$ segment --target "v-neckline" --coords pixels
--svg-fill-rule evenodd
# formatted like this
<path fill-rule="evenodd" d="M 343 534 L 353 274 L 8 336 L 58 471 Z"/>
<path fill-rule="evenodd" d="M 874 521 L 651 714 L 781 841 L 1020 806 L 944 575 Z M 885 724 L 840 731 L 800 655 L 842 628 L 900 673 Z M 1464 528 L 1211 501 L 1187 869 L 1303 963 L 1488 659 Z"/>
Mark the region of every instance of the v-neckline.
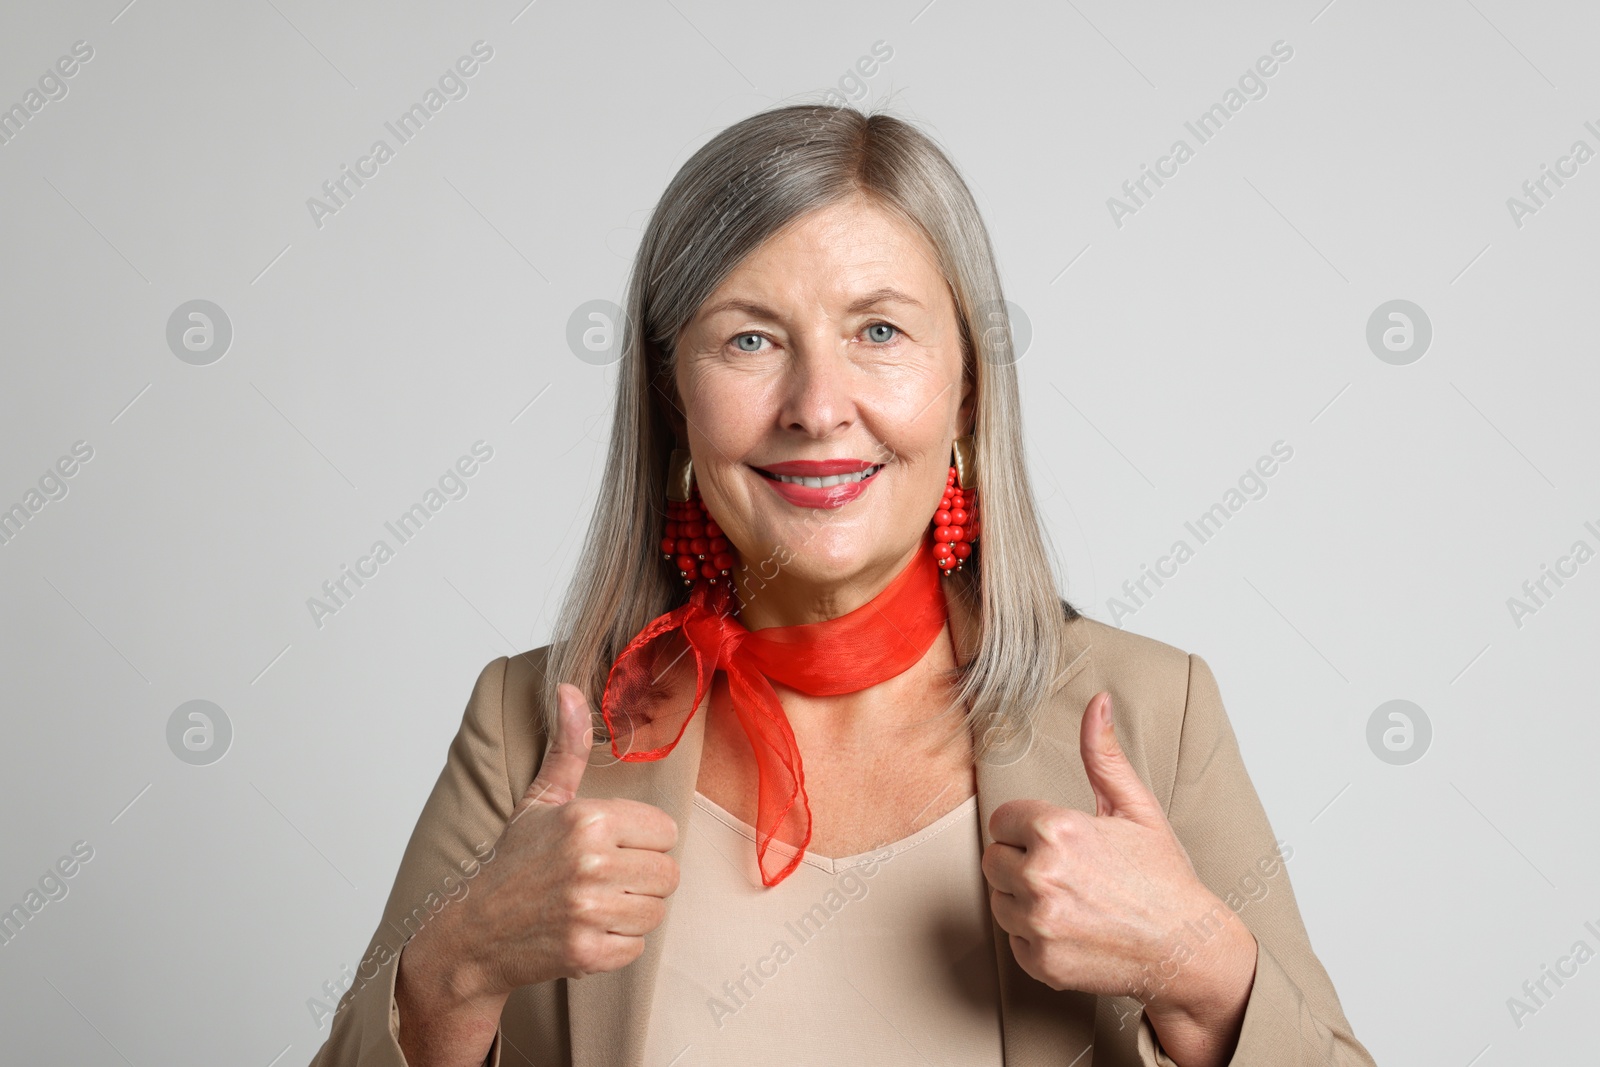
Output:
<path fill-rule="evenodd" d="M 882 862 L 938 834 L 956 822 L 975 813 L 978 801 L 977 793 L 973 793 L 955 807 L 934 821 L 899 840 L 867 851 L 844 857 L 827 857 L 807 848 L 800 861 L 817 868 L 830 875 L 874 861 Z M 696 788 L 693 795 L 697 806 L 753 843 L 757 840 L 757 829 L 738 818 Z M 797 849 L 775 838 L 768 846 L 786 859 L 793 856 Z"/>

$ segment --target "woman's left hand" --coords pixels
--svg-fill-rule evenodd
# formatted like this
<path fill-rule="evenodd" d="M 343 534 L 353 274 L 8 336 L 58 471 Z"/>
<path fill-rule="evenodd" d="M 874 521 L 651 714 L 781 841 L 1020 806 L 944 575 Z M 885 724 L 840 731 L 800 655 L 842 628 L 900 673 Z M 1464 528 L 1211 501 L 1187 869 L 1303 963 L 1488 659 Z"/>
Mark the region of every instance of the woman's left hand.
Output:
<path fill-rule="evenodd" d="M 1232 910 L 1201 881 L 1157 799 L 1127 760 L 1111 729 L 1111 695 L 1102 692 L 1090 700 L 1081 726 L 1080 751 L 1096 801 L 1095 815 L 1033 799 L 1011 800 L 995 808 L 988 825 L 995 842 L 984 850 L 981 867 L 991 887 L 990 906 L 997 923 L 1009 934 L 1013 955 L 1028 974 L 1053 988 L 1140 999 L 1168 1055 L 1185 1067 L 1229 1062 L 1253 982 L 1257 949 L 1254 937 Z"/>

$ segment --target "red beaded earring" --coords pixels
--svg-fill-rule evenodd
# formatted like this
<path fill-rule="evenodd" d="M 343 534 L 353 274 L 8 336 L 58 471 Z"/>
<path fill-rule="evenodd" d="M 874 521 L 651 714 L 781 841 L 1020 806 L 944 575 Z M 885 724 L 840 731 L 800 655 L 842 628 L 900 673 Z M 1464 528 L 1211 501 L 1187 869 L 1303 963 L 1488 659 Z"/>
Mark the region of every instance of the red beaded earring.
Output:
<path fill-rule="evenodd" d="M 953 445 L 954 462 L 948 472 L 946 489 L 933 518 L 934 534 L 933 554 L 942 574 L 947 575 L 961 569 L 963 564 L 971 555 L 980 533 L 980 524 L 977 512 L 975 438 L 971 435 L 955 438 Z"/>
<path fill-rule="evenodd" d="M 729 578 L 734 562 L 731 545 L 718 526 L 709 516 L 692 478 L 692 463 L 688 450 L 676 448 L 672 451 L 667 484 L 667 518 L 665 534 L 660 544 L 663 558 L 674 563 L 685 585 L 692 585 L 698 581 L 715 585 Z"/>

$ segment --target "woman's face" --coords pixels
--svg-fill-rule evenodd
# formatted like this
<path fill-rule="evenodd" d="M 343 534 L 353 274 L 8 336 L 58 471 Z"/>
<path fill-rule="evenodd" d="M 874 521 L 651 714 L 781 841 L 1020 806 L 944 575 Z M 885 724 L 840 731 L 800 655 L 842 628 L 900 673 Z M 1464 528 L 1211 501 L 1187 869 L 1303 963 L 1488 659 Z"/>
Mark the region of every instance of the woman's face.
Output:
<path fill-rule="evenodd" d="M 676 383 L 697 486 L 711 516 L 723 528 L 747 569 L 739 580 L 746 618 L 799 613 L 830 617 L 863 604 L 899 572 L 917 550 L 946 484 L 952 439 L 969 428 L 971 384 L 966 381 L 955 304 L 929 244 L 913 227 L 864 198 L 855 198 L 805 215 L 754 250 L 707 299 L 676 343 Z M 774 476 L 829 476 L 847 481 L 822 487 L 783 483 Z M 777 613 L 755 609 L 762 600 Z"/>

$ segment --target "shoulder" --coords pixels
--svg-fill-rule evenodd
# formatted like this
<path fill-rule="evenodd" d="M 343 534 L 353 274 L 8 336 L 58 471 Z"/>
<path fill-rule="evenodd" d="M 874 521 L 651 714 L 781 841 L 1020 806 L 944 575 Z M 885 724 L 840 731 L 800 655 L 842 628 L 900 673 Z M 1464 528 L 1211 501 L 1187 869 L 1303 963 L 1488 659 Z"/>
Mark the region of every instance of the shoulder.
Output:
<path fill-rule="evenodd" d="M 1058 694 L 1061 712 L 1072 712 L 1067 721 L 1058 722 L 1054 728 L 1069 735 L 1075 751 L 1077 728 L 1089 700 L 1102 690 L 1112 694 L 1114 721 L 1122 747 L 1165 806 L 1170 802 L 1187 723 L 1196 688 L 1215 687 L 1208 669 L 1200 657 L 1174 645 L 1080 615 L 1064 622 L 1067 637 L 1068 679 Z"/>
<path fill-rule="evenodd" d="M 1117 693 L 1124 693 L 1140 704 L 1150 700 L 1169 704 L 1175 699 L 1181 711 L 1187 691 L 1191 670 L 1191 653 L 1161 640 L 1122 629 L 1081 614 L 1063 623 L 1067 644 L 1068 672 L 1075 674 L 1074 661 L 1079 657 L 1091 663 L 1104 688 L 1114 684 Z"/>
<path fill-rule="evenodd" d="M 513 796 L 521 796 L 535 776 L 544 754 L 548 716 L 546 706 L 546 672 L 551 646 L 547 644 L 500 659 L 504 662 L 504 680 L 501 713 L 507 772 Z"/>
<path fill-rule="evenodd" d="M 537 711 L 542 705 L 546 665 L 552 648 L 549 644 L 503 657 L 498 662 L 504 661 L 504 703 L 507 713 Z"/>
<path fill-rule="evenodd" d="M 470 766 L 482 780 L 503 777 L 512 797 L 519 797 L 537 772 L 537 766 L 544 754 L 546 725 L 544 685 L 550 646 L 545 646 L 493 659 L 482 667 L 475 682 L 453 749 L 453 759 Z"/>

